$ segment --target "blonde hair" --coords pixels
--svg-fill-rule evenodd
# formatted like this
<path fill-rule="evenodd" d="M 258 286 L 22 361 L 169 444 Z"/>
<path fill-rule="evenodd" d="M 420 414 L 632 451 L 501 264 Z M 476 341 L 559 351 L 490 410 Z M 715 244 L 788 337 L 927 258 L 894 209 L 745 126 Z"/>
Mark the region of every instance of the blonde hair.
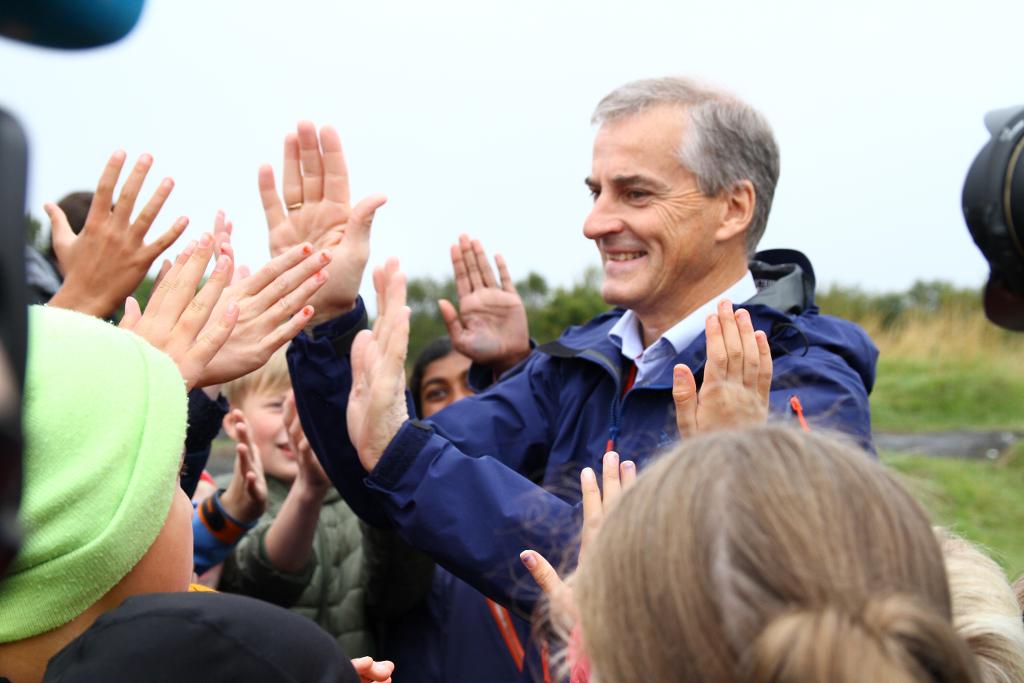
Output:
<path fill-rule="evenodd" d="M 714 682 L 902 681 L 978 681 L 973 656 L 952 628 L 949 590 L 939 548 L 926 514 L 890 474 L 853 445 L 819 434 L 805 434 L 778 425 L 688 439 L 647 470 L 608 516 L 573 581 L 585 648 L 597 676 L 604 681 Z"/>
<path fill-rule="evenodd" d="M 270 356 L 267 362 L 257 370 L 225 384 L 222 389 L 223 394 L 233 408 L 238 408 L 247 396 L 258 393 L 285 393 L 292 387 L 286 357 L 286 347 L 280 349 Z"/>
<path fill-rule="evenodd" d="M 986 683 L 1018 683 L 1024 680 L 1024 626 L 1017 598 L 1000 567 L 974 545 L 944 529 L 936 528 L 936 534 L 940 541 L 951 591 L 954 626 L 976 655 L 982 679 Z"/>

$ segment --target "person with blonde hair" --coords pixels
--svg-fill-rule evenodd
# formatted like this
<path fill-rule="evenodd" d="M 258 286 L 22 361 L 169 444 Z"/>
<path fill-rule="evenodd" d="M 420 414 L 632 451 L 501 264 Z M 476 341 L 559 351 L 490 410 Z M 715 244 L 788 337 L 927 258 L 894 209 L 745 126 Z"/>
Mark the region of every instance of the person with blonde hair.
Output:
<path fill-rule="evenodd" d="M 941 551 L 926 514 L 891 474 L 854 447 L 833 438 L 777 425 L 691 437 L 646 470 L 604 519 L 572 581 L 573 602 L 593 680 L 617 681 L 785 683 L 799 681 L 982 682 L 974 656 L 952 626 L 953 608 Z"/>
<path fill-rule="evenodd" d="M 945 529 L 935 528 L 942 549 L 951 592 L 954 626 L 977 657 L 984 683 L 1016 683 L 1024 680 L 1024 624 L 1017 598 L 1004 573 L 995 561 L 970 542 Z"/>

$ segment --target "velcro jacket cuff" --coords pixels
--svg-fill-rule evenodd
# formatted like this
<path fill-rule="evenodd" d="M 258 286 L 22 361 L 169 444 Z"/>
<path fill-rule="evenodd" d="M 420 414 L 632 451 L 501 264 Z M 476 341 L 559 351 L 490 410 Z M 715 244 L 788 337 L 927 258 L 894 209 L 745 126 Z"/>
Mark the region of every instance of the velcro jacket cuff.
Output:
<path fill-rule="evenodd" d="M 428 424 L 417 420 L 408 420 L 402 426 L 386 448 L 377 464 L 369 474 L 368 481 L 376 487 L 387 489 L 393 488 L 402 478 L 412 465 L 434 432 L 432 427 Z"/>
<path fill-rule="evenodd" d="M 314 328 L 311 335 L 314 340 L 327 339 L 339 358 L 346 358 L 349 354 L 354 337 L 361 331 L 368 328 L 368 315 L 363 301 L 360 296 L 356 301 L 353 310 L 318 325 Z"/>

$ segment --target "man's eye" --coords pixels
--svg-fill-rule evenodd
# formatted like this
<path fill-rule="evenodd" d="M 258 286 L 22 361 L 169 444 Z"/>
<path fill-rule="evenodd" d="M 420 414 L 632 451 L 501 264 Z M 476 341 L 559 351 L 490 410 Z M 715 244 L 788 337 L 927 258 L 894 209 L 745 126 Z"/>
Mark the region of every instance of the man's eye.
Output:
<path fill-rule="evenodd" d="M 637 201 L 646 199 L 650 196 L 649 192 L 642 190 L 628 190 L 623 193 L 623 196 L 629 201 Z"/>

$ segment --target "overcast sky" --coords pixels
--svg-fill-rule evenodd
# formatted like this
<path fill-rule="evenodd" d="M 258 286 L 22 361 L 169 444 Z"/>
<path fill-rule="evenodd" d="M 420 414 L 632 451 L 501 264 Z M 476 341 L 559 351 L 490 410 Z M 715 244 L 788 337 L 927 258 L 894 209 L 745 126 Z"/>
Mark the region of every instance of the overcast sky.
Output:
<path fill-rule="evenodd" d="M 962 177 L 987 136 L 981 118 L 986 110 L 1024 102 L 1024 62 L 1020 60 L 1024 2 L 774 2 L 739 0 L 729 2 L 558 0 L 407 2 L 149 0 L 140 24 L 128 39 L 109 48 L 62 54 L 0 40 L 0 102 L 27 127 L 31 145 L 30 210 L 41 217 L 43 201 L 92 186 L 111 151 L 124 147 L 132 160 L 144 151 L 156 158 L 146 189 L 168 175 L 178 183 L 156 227 L 164 228 L 179 214 L 190 216 L 189 237 L 209 228 L 219 207 L 235 221 L 238 262 L 257 266 L 266 259 L 266 230 L 256 186 L 258 164 L 272 161 L 279 175 L 282 137 L 301 118 L 337 126 L 346 149 L 355 198 L 379 190 L 391 198 L 375 221 L 371 264 L 396 254 L 410 275 L 448 275 L 447 246 L 462 231 L 481 237 L 489 251 L 503 251 L 516 278 L 533 269 L 557 284 L 568 284 L 599 257 L 581 230 L 591 200 L 582 180 L 590 171 L 591 109 L 606 92 L 631 79 L 671 74 L 689 74 L 726 87 L 762 109 L 775 128 L 782 154 L 781 178 L 763 246 L 800 248 L 813 260 L 820 284 L 855 284 L 874 291 L 904 288 L 919 279 L 943 279 L 970 286 L 981 284 L 987 271 L 965 228 L 959 206 Z"/>

